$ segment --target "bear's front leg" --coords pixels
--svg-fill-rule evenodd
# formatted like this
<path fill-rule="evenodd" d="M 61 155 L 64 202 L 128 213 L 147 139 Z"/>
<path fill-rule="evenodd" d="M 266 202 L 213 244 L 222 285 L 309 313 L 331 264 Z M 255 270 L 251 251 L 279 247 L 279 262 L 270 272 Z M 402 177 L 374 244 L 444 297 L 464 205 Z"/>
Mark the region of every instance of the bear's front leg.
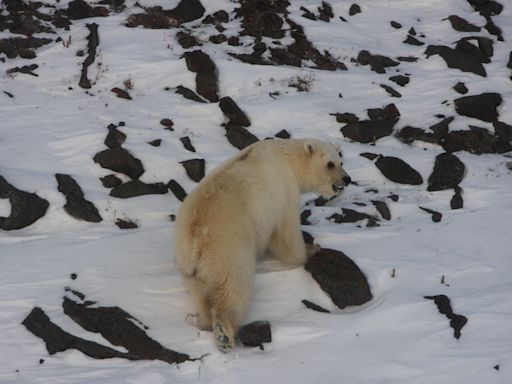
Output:
<path fill-rule="evenodd" d="M 298 215 L 288 216 L 283 219 L 274 231 L 271 237 L 269 248 L 274 257 L 287 265 L 294 266 L 299 266 L 304 264 L 307 260 L 307 258 L 316 252 L 316 248 L 312 249 L 315 245 L 310 246 L 305 244 L 300 227 L 300 219 Z"/>

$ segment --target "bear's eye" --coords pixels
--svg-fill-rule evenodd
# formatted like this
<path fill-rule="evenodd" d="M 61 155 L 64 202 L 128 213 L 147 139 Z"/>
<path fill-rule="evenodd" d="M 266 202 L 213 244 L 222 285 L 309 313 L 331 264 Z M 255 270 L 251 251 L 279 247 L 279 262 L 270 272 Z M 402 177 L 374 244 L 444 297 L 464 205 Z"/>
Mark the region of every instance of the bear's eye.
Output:
<path fill-rule="evenodd" d="M 330 161 L 327 163 L 327 168 L 331 169 L 335 167 L 335 166 L 334 162 Z"/>

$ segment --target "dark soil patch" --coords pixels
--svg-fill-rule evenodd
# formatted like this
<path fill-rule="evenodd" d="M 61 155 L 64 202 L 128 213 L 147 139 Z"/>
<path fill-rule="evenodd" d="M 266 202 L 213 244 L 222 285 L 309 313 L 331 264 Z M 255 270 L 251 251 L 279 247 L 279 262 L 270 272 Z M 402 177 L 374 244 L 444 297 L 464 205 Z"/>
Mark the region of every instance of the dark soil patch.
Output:
<path fill-rule="evenodd" d="M 66 199 L 66 203 L 64 206 L 64 210 L 71 216 L 77 219 L 96 223 L 102 221 L 102 218 L 94 204 L 84 198 L 84 193 L 79 185 L 70 175 L 62 174 L 56 174 L 55 176 L 58 183 L 58 190 L 63 193 Z"/>
<path fill-rule="evenodd" d="M 205 173 L 205 159 L 190 159 L 179 163 L 183 165 L 187 174 L 193 181 L 198 182 L 204 177 Z"/>
<path fill-rule="evenodd" d="M 229 121 L 239 126 L 246 127 L 250 126 L 250 121 L 245 113 L 240 109 L 236 103 L 232 98 L 227 96 L 220 99 L 219 106 L 222 111 Z"/>
<path fill-rule="evenodd" d="M 386 178 L 394 182 L 402 184 L 419 185 L 423 184 L 423 179 L 421 175 L 409 165 L 401 159 L 394 157 L 380 155 L 375 164 L 377 167 Z"/>
<path fill-rule="evenodd" d="M 418 207 L 422 210 L 432 215 L 432 221 L 436 223 L 441 221 L 442 219 L 442 215 L 441 213 L 427 208 L 422 207 Z"/>
<path fill-rule="evenodd" d="M 133 156 L 130 152 L 123 148 L 113 148 L 105 150 L 96 154 L 93 159 L 95 163 L 97 163 L 104 168 L 125 174 L 134 179 L 138 179 L 144 172 L 144 168 L 141 161 Z"/>
<path fill-rule="evenodd" d="M 496 121 L 498 117 L 497 107 L 502 103 L 502 98 L 500 94 L 496 93 L 481 93 L 483 94 L 462 97 L 454 100 L 456 110 L 458 114 L 479 119 L 488 122 Z"/>
<path fill-rule="evenodd" d="M 92 86 L 88 78 L 88 70 L 89 66 L 93 64 L 95 60 L 96 56 L 96 52 L 99 42 L 98 26 L 95 22 L 90 24 L 86 24 L 86 26 L 89 30 L 89 34 L 87 37 L 87 56 L 82 65 L 82 69 L 81 76 L 79 82 L 79 87 L 86 89 L 90 89 Z"/>
<path fill-rule="evenodd" d="M 356 305 L 361 305 L 371 300 L 372 296 L 369 285 L 365 276 L 354 262 L 348 257 L 340 251 L 324 248 L 311 257 L 306 263 L 305 268 L 320 286 L 331 298 L 336 306 L 343 310 L 346 306 Z"/>
<path fill-rule="evenodd" d="M 240 327 L 238 334 L 240 340 L 244 346 L 253 347 L 258 347 L 262 350 L 264 350 L 263 343 L 270 343 L 272 340 L 270 323 L 266 321 L 257 321 Z"/>
<path fill-rule="evenodd" d="M 318 305 L 307 300 L 302 300 L 302 302 L 306 307 L 307 308 L 313 310 L 317 312 L 324 313 L 330 313 L 330 311 Z"/>
<path fill-rule="evenodd" d="M 464 327 L 468 320 L 465 316 L 454 313 L 451 305 L 450 300 L 447 296 L 443 295 L 437 295 L 435 296 L 424 296 L 425 299 L 433 300 L 438 308 L 439 312 L 447 317 L 450 321 L 450 325 L 454 330 L 454 338 L 459 339 L 461 335 L 461 329 Z"/>
<path fill-rule="evenodd" d="M 157 194 L 165 194 L 168 190 L 166 184 L 160 182 L 148 184 L 144 183 L 139 180 L 132 180 L 125 183 L 115 187 L 111 190 L 110 195 L 111 196 L 119 198 L 130 198 L 144 195 Z"/>
<path fill-rule="evenodd" d="M 463 162 L 459 160 L 456 156 L 450 153 L 443 153 L 436 156 L 434 168 L 432 173 L 429 177 L 427 191 L 436 191 L 456 188 L 464 177 L 465 171 L 465 166 Z"/>
<path fill-rule="evenodd" d="M 167 184 L 167 186 L 175 196 L 178 200 L 182 201 L 186 198 L 187 194 L 186 192 L 179 183 L 175 180 L 170 180 Z"/>
<path fill-rule="evenodd" d="M 11 207 L 11 212 L 9 217 L 0 217 L 0 229 L 7 230 L 14 230 L 21 229 L 30 225 L 45 215 L 49 205 L 48 201 L 35 194 L 19 190 L 7 182 L 6 179 L 0 176 L 0 199 L 9 199 Z"/>

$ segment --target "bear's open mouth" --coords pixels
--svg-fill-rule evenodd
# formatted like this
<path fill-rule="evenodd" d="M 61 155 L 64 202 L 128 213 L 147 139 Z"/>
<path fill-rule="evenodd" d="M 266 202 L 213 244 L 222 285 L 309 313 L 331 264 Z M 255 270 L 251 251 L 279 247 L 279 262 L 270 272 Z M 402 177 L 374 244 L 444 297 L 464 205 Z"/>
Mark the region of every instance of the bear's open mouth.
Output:
<path fill-rule="evenodd" d="M 341 185 L 332 184 L 332 189 L 335 193 L 339 193 L 339 192 L 343 191 L 344 187 L 345 186 Z"/>

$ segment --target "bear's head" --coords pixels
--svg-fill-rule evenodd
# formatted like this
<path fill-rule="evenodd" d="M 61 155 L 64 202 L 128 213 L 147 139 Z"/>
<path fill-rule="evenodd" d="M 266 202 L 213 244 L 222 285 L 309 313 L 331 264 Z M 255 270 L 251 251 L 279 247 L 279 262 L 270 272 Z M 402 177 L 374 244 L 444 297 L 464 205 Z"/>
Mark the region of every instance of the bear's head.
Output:
<path fill-rule="evenodd" d="M 304 142 L 304 151 L 306 152 L 307 166 L 310 168 L 308 174 L 309 179 L 307 183 L 309 192 L 314 192 L 324 197 L 329 198 L 339 195 L 347 184 L 351 183 L 351 178 L 344 169 L 342 165 L 342 158 L 341 151 L 333 145 L 319 140 L 307 139 Z"/>

